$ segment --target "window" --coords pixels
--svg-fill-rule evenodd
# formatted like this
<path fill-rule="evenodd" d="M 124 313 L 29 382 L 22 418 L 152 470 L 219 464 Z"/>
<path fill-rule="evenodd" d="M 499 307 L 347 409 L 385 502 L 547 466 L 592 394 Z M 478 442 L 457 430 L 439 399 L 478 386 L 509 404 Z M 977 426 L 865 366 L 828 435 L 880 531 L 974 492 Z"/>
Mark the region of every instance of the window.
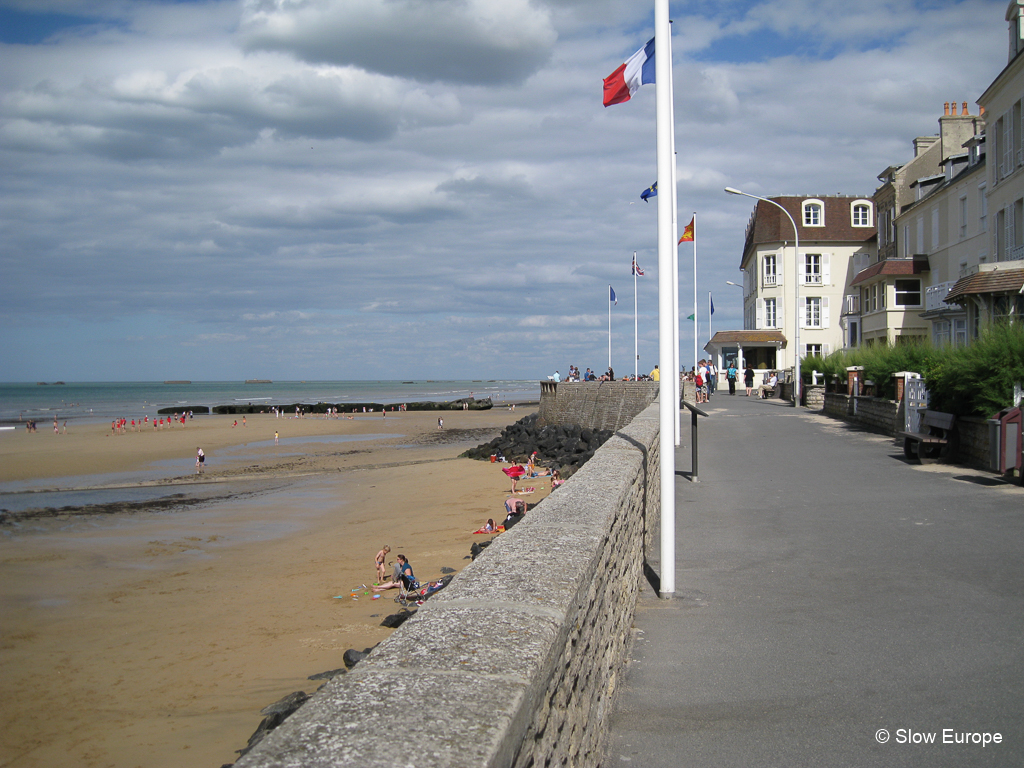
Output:
<path fill-rule="evenodd" d="M 871 217 L 871 204 L 867 201 L 855 201 L 852 205 L 852 223 L 854 227 L 867 227 L 872 226 Z"/>
<path fill-rule="evenodd" d="M 821 327 L 821 297 L 807 297 L 805 300 L 805 327 L 813 328 L 817 328 Z"/>
<path fill-rule="evenodd" d="M 776 254 L 766 254 L 764 257 L 763 281 L 765 286 L 772 286 L 776 285 L 777 269 Z"/>
<path fill-rule="evenodd" d="M 808 200 L 803 202 L 803 225 L 809 227 L 815 227 L 824 226 L 823 203 L 819 200 Z"/>
<path fill-rule="evenodd" d="M 921 283 L 920 279 L 895 279 L 895 302 L 896 306 L 921 306 Z"/>
<path fill-rule="evenodd" d="M 776 323 L 776 298 L 769 298 L 765 300 L 764 328 L 774 328 L 778 327 Z"/>
<path fill-rule="evenodd" d="M 821 254 L 805 254 L 804 284 L 822 284 L 822 258 Z"/>
<path fill-rule="evenodd" d="M 937 250 L 939 246 L 940 240 L 939 211 L 937 207 L 931 210 L 931 245 L 929 252 Z M 924 252 L 922 248 L 921 252 Z"/>
<path fill-rule="evenodd" d="M 987 229 L 987 210 L 986 185 L 983 184 L 979 186 L 979 207 L 980 211 L 979 216 L 979 231 L 984 233 Z"/>
<path fill-rule="evenodd" d="M 967 318 L 957 318 L 953 320 L 953 344 L 957 346 L 966 346 L 967 342 Z"/>
<path fill-rule="evenodd" d="M 966 195 L 959 197 L 959 236 L 961 240 L 967 236 L 968 204 Z"/>
<path fill-rule="evenodd" d="M 821 356 L 823 349 L 822 344 L 806 344 L 805 347 L 806 352 L 805 356 Z"/>
<path fill-rule="evenodd" d="M 934 346 L 943 346 L 950 343 L 950 325 L 949 321 L 941 321 L 934 321 L 933 328 L 933 334 L 932 338 Z"/>

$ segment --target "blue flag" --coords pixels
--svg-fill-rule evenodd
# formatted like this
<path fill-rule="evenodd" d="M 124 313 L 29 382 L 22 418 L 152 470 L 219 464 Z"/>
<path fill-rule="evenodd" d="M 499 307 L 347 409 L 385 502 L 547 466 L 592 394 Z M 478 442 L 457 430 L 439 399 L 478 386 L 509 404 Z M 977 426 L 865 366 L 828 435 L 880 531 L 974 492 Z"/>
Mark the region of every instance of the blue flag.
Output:
<path fill-rule="evenodd" d="M 713 299 L 710 293 L 709 294 L 710 310 L 710 314 L 713 315 L 715 310 L 714 309 Z"/>
<path fill-rule="evenodd" d="M 615 292 L 611 286 L 609 286 L 609 301 L 617 305 L 617 301 Z"/>
<path fill-rule="evenodd" d="M 641 193 L 640 197 L 644 202 L 648 202 L 649 197 L 657 196 L 657 188 L 658 184 L 656 180 L 648 189 Z"/>

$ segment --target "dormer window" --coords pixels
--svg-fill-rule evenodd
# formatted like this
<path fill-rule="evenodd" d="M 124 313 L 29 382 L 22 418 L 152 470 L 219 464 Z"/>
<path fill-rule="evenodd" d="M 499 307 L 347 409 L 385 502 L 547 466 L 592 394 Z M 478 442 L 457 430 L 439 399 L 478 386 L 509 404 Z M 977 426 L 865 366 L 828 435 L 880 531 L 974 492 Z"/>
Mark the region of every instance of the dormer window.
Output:
<path fill-rule="evenodd" d="M 857 227 L 873 227 L 871 212 L 872 208 L 870 201 L 863 200 L 853 201 L 851 206 L 852 226 Z"/>
<path fill-rule="evenodd" d="M 805 200 L 802 205 L 803 215 L 803 225 L 807 227 L 820 227 L 824 226 L 824 217 L 823 213 L 824 207 L 822 201 L 818 200 Z"/>

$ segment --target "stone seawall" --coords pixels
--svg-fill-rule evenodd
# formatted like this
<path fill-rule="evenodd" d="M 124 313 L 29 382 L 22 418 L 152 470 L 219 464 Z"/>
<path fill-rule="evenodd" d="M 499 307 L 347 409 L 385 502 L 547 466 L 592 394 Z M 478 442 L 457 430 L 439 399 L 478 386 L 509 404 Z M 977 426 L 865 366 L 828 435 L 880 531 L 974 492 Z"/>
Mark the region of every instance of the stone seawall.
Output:
<path fill-rule="evenodd" d="M 660 509 L 658 406 L 651 405 L 609 439 L 590 461 L 511 530 L 495 538 L 490 547 L 348 674 L 334 679 L 236 765 L 241 768 L 356 766 L 391 768 L 400 765 L 434 768 L 453 766 L 526 768 L 547 765 L 595 765 L 600 757 L 604 725 L 624 655 L 647 552 L 655 537 Z"/>
<path fill-rule="evenodd" d="M 554 424 L 584 426 L 593 429 L 617 430 L 629 423 L 658 397 L 659 384 L 655 382 L 640 381 L 574 382 L 556 382 L 542 381 L 541 386 L 541 396 L 538 420 L 538 426 Z"/>

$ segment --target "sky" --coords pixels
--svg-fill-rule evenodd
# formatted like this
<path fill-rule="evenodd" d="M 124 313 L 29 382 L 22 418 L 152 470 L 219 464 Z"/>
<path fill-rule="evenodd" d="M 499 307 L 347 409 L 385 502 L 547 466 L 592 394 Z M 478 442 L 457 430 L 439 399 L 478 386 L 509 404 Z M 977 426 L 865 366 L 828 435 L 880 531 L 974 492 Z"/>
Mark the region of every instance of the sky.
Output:
<path fill-rule="evenodd" d="M 602 371 L 608 366 L 610 285 L 619 301 L 610 307 L 612 364 L 618 375 L 634 370 L 633 252 L 644 271 L 635 293 L 641 372 L 658 364 L 657 205 L 638 196 L 656 180 L 655 87 L 644 85 L 628 103 L 602 107 L 602 80 L 653 35 L 653 1 L 614 0 L 0 0 L 0 320 L 3 330 L 0 381 L 455 379 L 541 379 L 572 364 Z M 872 195 L 883 169 L 911 160 L 913 137 L 936 134 L 945 101 L 974 103 L 1006 63 L 1005 0 L 698 0 L 671 2 L 680 229 L 696 213 L 699 342 L 707 343 L 709 293 L 715 305 L 711 331 L 743 328 L 739 260 L 753 200 L 724 194 L 725 185 L 759 195 Z M 693 363 L 693 247 L 680 246 L 681 361 Z"/>

